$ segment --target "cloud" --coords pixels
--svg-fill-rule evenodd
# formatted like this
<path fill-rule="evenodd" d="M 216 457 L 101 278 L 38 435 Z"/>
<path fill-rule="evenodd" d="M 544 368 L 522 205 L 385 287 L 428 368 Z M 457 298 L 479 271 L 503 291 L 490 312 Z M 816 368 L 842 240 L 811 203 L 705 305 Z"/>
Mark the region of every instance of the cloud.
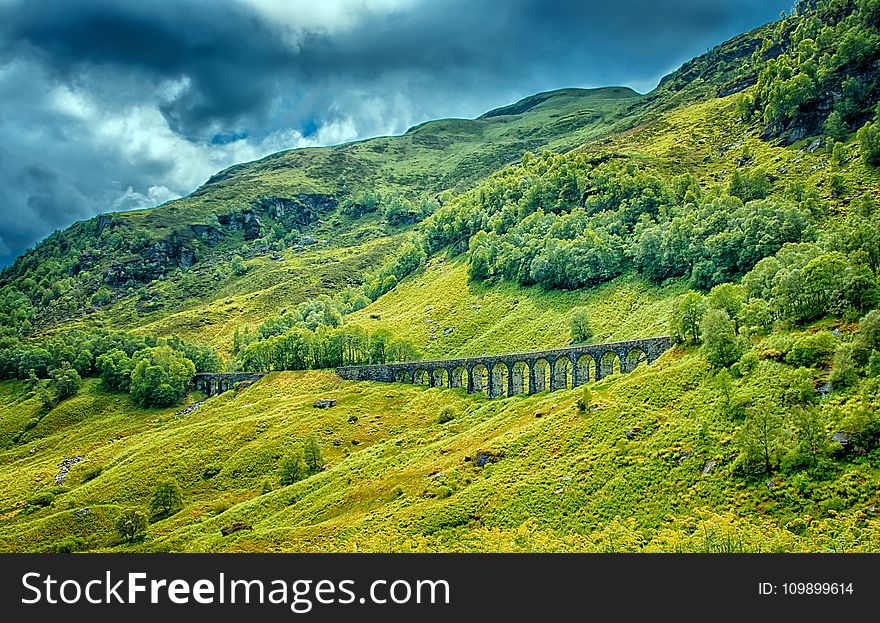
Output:
<path fill-rule="evenodd" d="M 151 206 L 188 193 L 219 169 L 286 148 L 340 143 L 373 135 L 398 133 L 420 121 L 445 116 L 473 116 L 536 92 L 561 87 L 625 84 L 644 91 L 653 87 L 662 75 L 685 60 L 732 35 L 774 18 L 787 1 L 750 0 L 590 1 L 509 0 L 503 3 L 450 0 L 159 0 L 136 2 L 112 0 L 45 1 L 1 0 L 0 5 L 0 218 L 0 264 L 55 229 L 103 211 Z"/>

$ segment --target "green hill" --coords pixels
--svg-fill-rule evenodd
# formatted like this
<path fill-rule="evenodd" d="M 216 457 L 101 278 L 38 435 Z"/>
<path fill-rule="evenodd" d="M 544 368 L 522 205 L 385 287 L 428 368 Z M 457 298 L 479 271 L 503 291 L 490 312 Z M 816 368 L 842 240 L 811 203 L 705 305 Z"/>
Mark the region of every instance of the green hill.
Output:
<path fill-rule="evenodd" d="M 873 1 L 799 5 L 798 14 L 728 41 L 675 71 L 645 96 L 625 88 L 565 89 L 535 95 L 472 119 L 431 120 L 400 135 L 323 148 L 287 151 L 221 171 L 190 196 L 149 210 L 98 216 L 50 236 L 0 275 L 0 386 L 0 551 L 121 551 L 876 551 L 880 538 L 880 418 L 880 249 L 877 7 Z M 420 356 L 433 359 L 564 346 L 576 338 L 599 342 L 671 333 L 677 346 L 652 365 L 580 388 L 493 400 L 457 390 L 343 381 L 326 368 Z M 183 509 L 149 523 L 145 538 L 122 543 L 114 525 L 126 508 L 147 513 L 152 490 L 163 479 L 180 486 Z M 256 384 L 209 398 L 183 389 L 191 370 L 267 371 Z M 588 319 L 590 336 L 572 334 L 573 318 Z M 302 461 L 318 446 L 323 459 L 310 470 Z M 324 397 L 338 401 L 329 410 L 312 407 Z"/>

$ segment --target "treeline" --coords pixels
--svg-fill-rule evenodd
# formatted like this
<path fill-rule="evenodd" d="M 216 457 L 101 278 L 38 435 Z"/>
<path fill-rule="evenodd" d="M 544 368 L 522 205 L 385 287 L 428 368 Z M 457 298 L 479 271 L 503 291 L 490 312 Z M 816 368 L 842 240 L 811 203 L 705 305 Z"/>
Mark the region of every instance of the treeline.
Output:
<path fill-rule="evenodd" d="M 386 330 L 367 331 L 358 325 L 345 325 L 336 328 L 322 325 L 313 330 L 296 327 L 281 334 L 254 341 L 244 346 L 239 358 L 241 368 L 248 371 L 293 370 L 328 368 L 346 365 L 379 364 L 414 360 L 420 357 L 418 350 L 408 341 L 396 339 Z"/>
<path fill-rule="evenodd" d="M 524 285 L 537 284 L 547 288 L 574 289 L 606 282 L 634 268 L 656 283 L 672 277 L 689 276 L 695 288 L 707 289 L 742 275 L 761 259 L 779 250 L 784 244 L 815 239 L 814 213 L 818 212 L 818 195 L 793 187 L 786 198 L 768 198 L 770 183 L 763 171 L 736 172 L 727 188 L 703 191 L 695 178 L 686 174 L 668 181 L 626 157 L 598 163 L 584 155 L 558 155 L 546 152 L 538 156 L 525 154 L 521 166 L 507 168 L 492 176 L 477 189 L 446 204 L 423 223 L 423 245 L 429 254 L 450 244 L 454 250 L 468 251 L 471 279 L 501 278 Z"/>
<path fill-rule="evenodd" d="M 107 389 L 130 392 L 134 401 L 143 406 L 171 406 L 182 398 L 196 372 L 216 372 L 223 369 L 223 362 L 212 347 L 187 342 L 176 336 L 161 338 L 98 329 L 92 331 L 68 330 L 35 342 L 21 342 L 7 336 L 0 345 L 0 378 L 26 380 L 31 390 L 40 397 L 45 407 L 50 407 L 76 394 L 84 377 L 99 376 Z"/>

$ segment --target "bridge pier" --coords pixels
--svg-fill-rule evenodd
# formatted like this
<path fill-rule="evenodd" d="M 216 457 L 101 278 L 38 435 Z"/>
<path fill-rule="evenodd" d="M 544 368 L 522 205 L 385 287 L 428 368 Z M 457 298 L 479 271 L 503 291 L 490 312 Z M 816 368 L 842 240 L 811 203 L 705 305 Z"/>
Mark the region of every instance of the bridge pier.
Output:
<path fill-rule="evenodd" d="M 390 382 L 401 380 L 415 384 L 417 374 L 428 373 L 428 387 L 446 386 L 451 388 L 463 385 L 462 372 L 466 374 L 466 390 L 470 394 L 486 390 L 488 397 L 511 396 L 521 392 L 532 394 L 544 389 L 556 390 L 578 387 L 591 381 L 591 370 L 595 367 L 595 380 L 599 381 L 610 374 L 618 364 L 621 373 L 631 372 L 639 362 L 646 361 L 649 365 L 673 344 L 668 336 L 604 344 L 582 345 L 527 353 L 421 362 L 409 362 L 382 365 L 337 367 L 338 374 L 345 379 Z M 204 375 L 206 379 L 197 379 L 195 387 L 207 387 L 211 394 L 232 388 L 237 380 L 228 379 L 219 383 L 213 379 L 216 375 Z M 545 383 L 546 367 L 538 377 L 538 363 L 549 368 L 549 388 Z M 487 378 L 486 383 L 482 382 L 484 370 Z M 508 379 L 504 380 L 504 368 Z"/>

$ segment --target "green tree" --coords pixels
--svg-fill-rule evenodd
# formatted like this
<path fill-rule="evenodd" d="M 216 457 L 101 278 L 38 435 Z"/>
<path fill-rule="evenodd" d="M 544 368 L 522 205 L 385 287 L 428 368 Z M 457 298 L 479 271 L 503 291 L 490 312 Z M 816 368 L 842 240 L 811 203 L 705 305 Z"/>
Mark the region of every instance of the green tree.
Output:
<path fill-rule="evenodd" d="M 880 349 L 880 310 L 874 309 L 859 320 L 859 334 L 864 341 L 868 348 L 875 349 Z"/>
<path fill-rule="evenodd" d="M 836 141 L 845 141 L 849 132 L 849 128 L 843 116 L 839 111 L 835 110 L 829 116 L 825 122 L 823 129 L 825 133 Z"/>
<path fill-rule="evenodd" d="M 150 505 L 151 514 L 154 519 L 159 519 L 168 517 L 182 510 L 183 506 L 182 492 L 178 484 L 172 480 L 166 480 L 158 484 L 155 488 L 152 495 Z"/>
<path fill-rule="evenodd" d="M 580 413 L 584 413 L 588 411 L 592 403 L 592 393 L 588 385 L 584 385 L 579 398 L 578 397 L 577 406 Z"/>
<path fill-rule="evenodd" d="M 593 335 L 589 320 L 589 316 L 585 308 L 576 308 L 573 313 L 570 319 L 570 335 L 572 344 L 584 343 L 588 343 L 591 339 Z"/>
<path fill-rule="evenodd" d="M 778 465 L 780 452 L 782 448 L 783 432 L 783 419 L 774 409 L 767 405 L 760 404 L 746 409 L 746 418 L 737 435 L 736 443 L 741 453 L 739 462 L 748 471 L 771 474 Z"/>
<path fill-rule="evenodd" d="M 676 300 L 670 319 L 670 327 L 673 337 L 680 342 L 694 344 L 699 341 L 701 331 L 700 327 L 706 307 L 705 298 L 700 293 L 692 291 Z"/>
<path fill-rule="evenodd" d="M 102 383 L 108 389 L 120 391 L 128 391 L 131 384 L 131 374 L 134 366 L 130 357 L 120 349 L 115 348 L 98 356 L 96 363 L 97 370 L 99 371 Z"/>
<path fill-rule="evenodd" d="M 117 534 L 126 542 L 131 543 L 143 539 L 146 534 L 147 526 L 147 519 L 143 512 L 135 508 L 127 508 L 117 517 L 116 528 Z"/>
<path fill-rule="evenodd" d="M 774 315 L 771 305 L 763 299 L 759 298 L 755 298 L 744 304 L 741 309 L 738 316 L 738 323 L 744 333 L 755 333 L 760 334 L 768 332 L 772 327 L 774 319 Z"/>
<path fill-rule="evenodd" d="M 743 287 L 737 284 L 725 283 L 713 287 L 706 299 L 707 309 L 715 309 L 725 311 L 730 319 L 734 320 L 735 327 L 736 322 L 744 303 L 745 295 Z"/>
<path fill-rule="evenodd" d="M 701 325 L 702 351 L 707 360 L 715 367 L 727 367 L 734 363 L 743 355 L 743 343 L 737 336 L 734 322 L 729 317 L 726 311 L 718 309 L 710 309 L 704 315 Z"/>
<path fill-rule="evenodd" d="M 290 485 L 302 479 L 306 476 L 306 469 L 303 463 L 302 455 L 298 452 L 294 452 L 285 457 L 280 466 L 280 474 L 279 481 L 282 486 Z"/>
<path fill-rule="evenodd" d="M 874 166 L 880 165 L 880 124 L 876 123 L 867 123 L 858 131 L 857 136 L 859 143 L 861 156 L 867 164 Z"/>
<path fill-rule="evenodd" d="M 195 365 L 180 353 L 166 346 L 157 346 L 137 353 L 131 375 L 130 389 L 133 400 L 140 405 L 158 407 L 170 406 L 178 402 L 185 393 L 195 374 Z"/>
<path fill-rule="evenodd" d="M 56 402 L 62 401 L 77 394 L 82 384 L 81 376 L 72 368 L 70 364 L 64 361 L 59 368 L 54 369 L 49 372 L 49 385 L 54 394 Z"/>
<path fill-rule="evenodd" d="M 310 436 L 306 441 L 303 448 L 303 459 L 307 468 L 310 473 L 317 473 L 323 468 L 324 460 L 320 448 L 314 436 Z"/>

